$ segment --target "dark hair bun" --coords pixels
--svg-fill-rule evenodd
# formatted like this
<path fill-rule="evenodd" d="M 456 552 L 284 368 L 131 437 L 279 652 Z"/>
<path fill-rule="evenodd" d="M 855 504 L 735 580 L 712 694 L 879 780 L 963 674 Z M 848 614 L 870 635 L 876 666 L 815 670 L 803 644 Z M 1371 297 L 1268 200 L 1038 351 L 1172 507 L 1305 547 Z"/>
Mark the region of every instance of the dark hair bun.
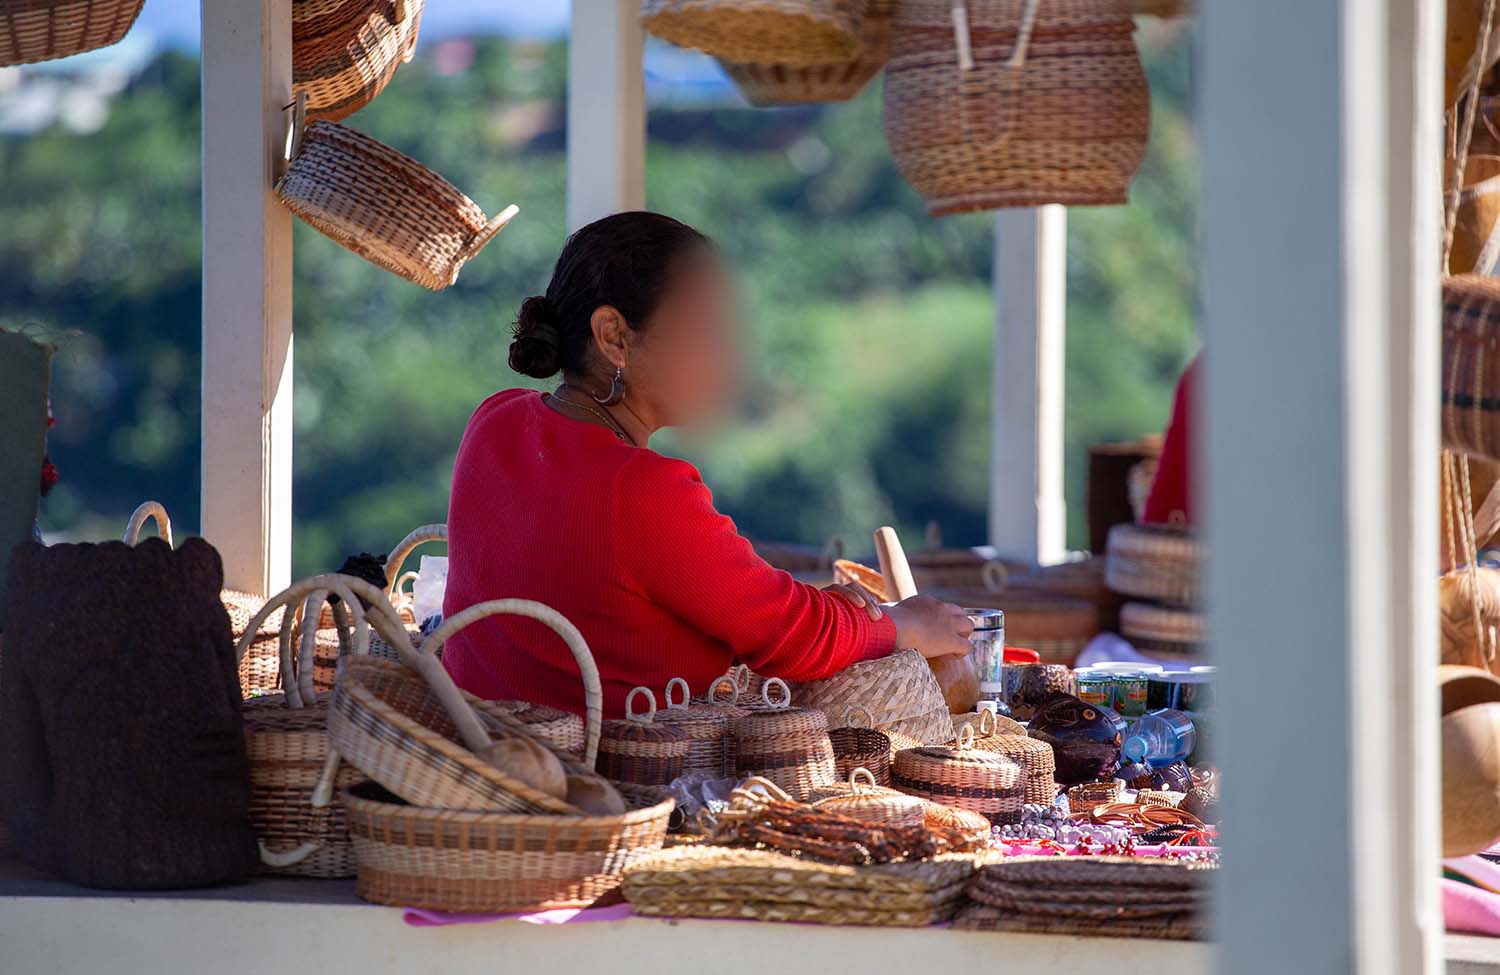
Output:
<path fill-rule="evenodd" d="M 526 298 L 521 307 L 514 328 L 514 338 L 509 349 L 509 365 L 517 372 L 534 378 L 543 379 L 555 375 L 562 368 L 561 341 L 557 312 L 551 301 L 541 295 Z"/>

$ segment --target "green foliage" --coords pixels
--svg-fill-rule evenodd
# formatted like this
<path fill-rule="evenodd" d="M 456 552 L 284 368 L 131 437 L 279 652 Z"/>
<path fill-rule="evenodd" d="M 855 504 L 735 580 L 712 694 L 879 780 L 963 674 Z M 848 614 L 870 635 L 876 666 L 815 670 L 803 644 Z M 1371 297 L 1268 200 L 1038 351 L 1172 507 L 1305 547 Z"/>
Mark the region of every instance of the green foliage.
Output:
<path fill-rule="evenodd" d="M 661 107 L 651 113 L 647 202 L 713 234 L 739 270 L 749 326 L 745 411 L 736 423 L 697 444 L 667 436 L 660 445 L 698 462 L 720 505 L 756 536 L 817 542 L 835 531 L 857 539 L 885 520 L 912 530 L 935 518 L 953 543 L 983 541 L 988 468 L 991 219 L 986 214 L 933 220 L 892 167 L 882 139 L 878 86 L 847 106 L 774 110 Z M 469 411 L 492 390 L 519 384 L 505 363 L 509 324 L 522 297 L 542 290 L 564 235 L 564 47 L 481 39 L 465 72 L 439 73 L 452 60 L 428 45 L 377 101 L 347 122 L 438 169 L 490 212 L 515 201 L 522 213 L 445 293 L 433 294 L 368 265 L 299 223 L 296 233 L 296 572 L 332 567 L 349 551 L 386 549 L 413 525 L 444 518 L 452 458 Z M 51 443 L 64 480 L 44 506 L 44 525 L 56 534 L 115 534 L 137 500 L 159 497 L 187 530 L 197 521 L 200 299 L 197 62 L 166 54 L 119 99 L 102 131 L 83 137 L 58 129 L 1 140 L 0 327 L 30 324 L 78 335 L 63 342 L 53 385 L 58 424 Z M 1072 539 L 1083 538 L 1081 478 L 1087 443 L 1161 429 L 1175 375 L 1192 350 L 1193 138 L 1184 112 L 1190 56 L 1184 35 L 1143 37 L 1154 92 L 1152 149 L 1126 207 L 1073 211 L 1069 217 L 1068 454 Z"/>

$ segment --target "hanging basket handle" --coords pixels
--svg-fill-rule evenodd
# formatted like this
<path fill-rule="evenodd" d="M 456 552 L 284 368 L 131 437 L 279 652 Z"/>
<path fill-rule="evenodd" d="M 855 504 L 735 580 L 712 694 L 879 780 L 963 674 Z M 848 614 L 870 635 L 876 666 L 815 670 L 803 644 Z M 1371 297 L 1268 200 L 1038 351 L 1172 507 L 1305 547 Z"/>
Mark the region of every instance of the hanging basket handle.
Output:
<path fill-rule="evenodd" d="M 1008 585 L 1009 578 L 1008 569 L 1000 562 L 991 560 L 984 563 L 981 569 L 981 578 L 983 586 L 988 592 L 997 593 L 1003 591 Z"/>
<path fill-rule="evenodd" d="M 518 205 L 512 204 L 506 207 L 475 234 L 459 253 L 455 261 L 454 276 L 456 280 L 457 269 L 480 252 L 519 212 Z"/>
<path fill-rule="evenodd" d="M 539 621 L 556 632 L 570 650 L 580 670 L 585 696 L 586 739 L 583 763 L 592 768 L 596 762 L 602 722 L 602 684 L 594 657 L 585 639 L 572 622 L 551 607 L 533 600 L 512 598 L 487 601 L 472 606 L 446 619 L 422 644 L 420 652 L 413 650 L 405 629 L 398 625 L 400 643 L 395 644 L 405 663 L 406 652 L 421 659 L 422 667 L 416 667 L 439 697 L 465 737 L 466 744 L 474 729 L 482 736 L 477 747 L 485 747 L 490 741 L 481 724 L 436 656 L 451 635 L 476 620 L 494 615 L 509 614 L 524 616 Z M 470 750 L 476 750 L 475 744 L 469 744 Z M 465 733 L 466 724 L 472 729 Z"/>
<path fill-rule="evenodd" d="M 689 708 L 691 696 L 690 686 L 686 680 L 680 677 L 674 677 L 668 681 L 664 693 L 665 706 L 667 710 L 677 710 Z M 674 702 L 672 692 L 675 687 L 680 687 L 681 691 L 680 700 Z"/>
<path fill-rule="evenodd" d="M 407 581 L 417 582 L 420 578 L 420 574 L 414 570 L 408 570 L 400 575 L 392 585 L 390 594 L 393 605 L 404 600 L 409 593 L 402 589 Z"/>
<path fill-rule="evenodd" d="M 653 723 L 657 712 L 657 707 L 654 695 L 650 688 L 643 686 L 635 686 L 627 695 L 625 702 L 625 717 L 627 721 L 645 724 Z M 644 695 L 646 699 L 649 710 L 645 712 L 635 712 L 632 705 L 638 695 Z"/>
<path fill-rule="evenodd" d="M 855 728 L 861 727 L 874 729 L 875 725 L 873 715 L 869 708 L 862 704 L 853 704 L 846 707 L 843 717 L 844 727 Z M 862 714 L 866 723 L 862 725 L 856 724 L 856 718 Z"/>
<path fill-rule="evenodd" d="M 236 648 L 237 666 L 260 634 L 265 623 L 277 609 L 284 609 L 279 639 L 282 687 L 289 708 L 302 709 L 306 704 L 298 679 L 291 649 L 291 637 L 295 620 L 291 610 L 302 600 L 315 595 L 337 594 L 342 602 L 334 606 L 336 622 L 342 613 L 353 612 L 356 623 L 355 636 L 352 653 L 368 652 L 369 628 L 373 620 L 377 625 L 383 620 L 379 610 L 367 618 L 362 604 L 355 595 L 361 585 L 374 592 L 380 592 L 367 583 L 349 576 L 327 573 L 300 581 L 266 601 L 248 624 Z M 311 650 L 304 655 L 309 685 L 311 680 Z M 341 647 L 345 640 L 341 634 Z"/>
<path fill-rule="evenodd" d="M 158 535 L 170 547 L 174 544 L 170 519 L 164 507 L 157 501 L 146 501 L 137 507 L 130 517 L 123 538 L 124 543 L 132 546 L 136 544 L 144 524 L 148 520 L 153 520 L 157 523 Z"/>
<path fill-rule="evenodd" d="M 792 695 L 788 684 L 780 678 L 773 677 L 765 680 L 762 689 L 762 700 L 769 709 L 776 710 L 784 710 L 791 707 Z M 783 696 L 779 703 L 772 700 L 771 691 L 779 686 Z"/>
<path fill-rule="evenodd" d="M 957 745 L 958 751 L 973 749 L 975 742 L 975 733 L 972 724 L 966 723 L 958 736 Z"/>
<path fill-rule="evenodd" d="M 445 523 L 434 523 L 421 526 L 413 530 L 392 549 L 385 562 L 386 588 L 387 600 L 394 593 L 402 576 L 400 570 L 406 560 L 414 550 L 424 544 L 441 541 L 446 544 L 448 537 L 448 529 Z"/>

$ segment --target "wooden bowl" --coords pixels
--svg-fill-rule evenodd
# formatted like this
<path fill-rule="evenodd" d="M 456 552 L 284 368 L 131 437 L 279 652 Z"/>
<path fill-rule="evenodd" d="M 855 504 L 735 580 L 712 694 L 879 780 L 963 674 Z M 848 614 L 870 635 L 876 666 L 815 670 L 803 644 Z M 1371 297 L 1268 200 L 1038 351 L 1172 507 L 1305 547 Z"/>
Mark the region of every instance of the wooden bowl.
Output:
<path fill-rule="evenodd" d="M 1500 680 L 1477 668 L 1447 665 L 1441 667 L 1442 717 L 1441 730 L 1443 801 L 1443 856 L 1449 857 L 1473 854 L 1488 847 L 1500 839 Z"/>

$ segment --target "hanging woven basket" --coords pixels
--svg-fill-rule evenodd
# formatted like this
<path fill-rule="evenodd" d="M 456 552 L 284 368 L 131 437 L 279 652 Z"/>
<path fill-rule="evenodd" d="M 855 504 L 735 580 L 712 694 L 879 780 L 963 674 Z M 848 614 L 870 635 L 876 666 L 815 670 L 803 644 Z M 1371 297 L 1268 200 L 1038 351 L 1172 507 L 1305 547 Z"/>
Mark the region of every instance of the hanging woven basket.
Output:
<path fill-rule="evenodd" d="M 121 40 L 134 24 L 143 6 L 142 0 L 8 0 L 0 8 L 0 67 L 33 63 L 67 57 L 114 44 Z"/>
<path fill-rule="evenodd" d="M 1443 447 L 1459 452 L 1500 461 L 1500 356 L 1497 352 L 1497 341 L 1500 337 L 1500 281 L 1477 275 L 1461 275 L 1446 278 L 1443 283 L 1442 366 L 1443 372 L 1442 429 Z"/>
<path fill-rule="evenodd" d="M 859 55 L 860 29 L 865 7 L 864 0 L 643 0 L 640 21 L 647 32 L 682 47 L 697 49 L 729 62 L 792 65 L 818 65 L 847 61 Z"/>
<path fill-rule="evenodd" d="M 870 0 L 859 29 L 860 46 L 857 55 L 829 63 L 806 65 L 775 63 L 734 62 L 720 59 L 720 64 L 749 103 L 758 107 L 794 104 L 846 101 L 856 97 L 884 67 L 889 55 L 895 0 Z"/>
<path fill-rule="evenodd" d="M 1135 23 L 1115 0 L 905 0 L 897 7 L 885 86 L 884 129 L 897 169 L 925 198 L 932 215 L 1053 204 L 1124 204 L 1130 180 L 1144 157 L 1149 127 L 1149 91 L 1132 35 Z"/>
<path fill-rule="evenodd" d="M 374 99 L 390 81 L 399 66 L 413 59 L 425 0 L 316 0 L 294 0 L 292 35 L 293 92 L 307 94 L 309 118 L 334 122 L 349 116 Z"/>
<path fill-rule="evenodd" d="M 358 132 L 332 122 L 305 122 L 304 97 L 299 95 L 287 169 L 275 185 L 276 196 L 295 214 L 338 244 L 389 271 L 436 292 L 454 283 L 462 266 L 488 244 L 519 211 L 513 204 L 489 221 L 480 207 L 445 179 L 414 160 Z"/>

